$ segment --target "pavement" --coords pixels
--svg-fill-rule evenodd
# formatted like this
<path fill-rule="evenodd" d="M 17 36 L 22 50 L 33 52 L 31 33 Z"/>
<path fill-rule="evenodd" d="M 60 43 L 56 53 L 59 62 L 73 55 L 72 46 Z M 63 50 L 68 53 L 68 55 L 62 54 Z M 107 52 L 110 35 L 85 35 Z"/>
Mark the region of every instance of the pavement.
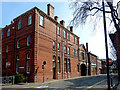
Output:
<path fill-rule="evenodd" d="M 75 81 L 71 79 L 80 79 L 80 78 L 84 79 L 84 77 L 92 77 L 90 76 L 80 76 L 82 77 L 78 77 L 67 79 L 54 80 L 45 82 L 44 83 L 40 82 L 30 83 L 23 83 L 11 85 L 11 84 L 6 85 L 2 85 L 2 88 L 11 88 L 11 89 L 12 90 L 12 88 L 24 88 L 24 89 L 27 88 L 25 89 L 30 88 L 38 87 L 41 88 L 47 88 L 49 84 L 51 87 L 51 85 L 56 86 L 54 84 L 60 83 L 58 84 L 63 83 L 67 84 L 66 80 L 67 81 L 72 81 L 73 82 Z M 99 88 L 99 83 L 101 87 L 103 85 L 105 87 L 107 87 L 107 83 L 105 79 L 103 80 L 102 81 L 95 84 L 91 86 L 91 85 L 87 88 L 97 88 L 95 87 Z M 117 90 L 120 90 L 120 83 L 118 86 L 116 85 Z M 118 81 L 114 80 L 112 81 L 116 83 Z M 61 87 L 66 87 L 64 85 Z M 68 84 L 73 85 L 71 83 Z M 92 81 L 91 82 L 92 84 Z M 75 84 L 76 86 L 76 83 Z"/>
<path fill-rule="evenodd" d="M 120 90 L 120 83 L 117 87 L 117 90 Z"/>

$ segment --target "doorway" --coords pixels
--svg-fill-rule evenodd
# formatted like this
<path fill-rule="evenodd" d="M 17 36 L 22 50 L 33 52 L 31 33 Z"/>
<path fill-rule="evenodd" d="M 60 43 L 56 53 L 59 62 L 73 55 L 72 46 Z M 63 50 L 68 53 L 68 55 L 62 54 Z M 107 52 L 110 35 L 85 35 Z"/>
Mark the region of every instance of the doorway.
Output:
<path fill-rule="evenodd" d="M 86 76 L 86 65 L 85 64 L 81 64 L 81 76 Z"/>

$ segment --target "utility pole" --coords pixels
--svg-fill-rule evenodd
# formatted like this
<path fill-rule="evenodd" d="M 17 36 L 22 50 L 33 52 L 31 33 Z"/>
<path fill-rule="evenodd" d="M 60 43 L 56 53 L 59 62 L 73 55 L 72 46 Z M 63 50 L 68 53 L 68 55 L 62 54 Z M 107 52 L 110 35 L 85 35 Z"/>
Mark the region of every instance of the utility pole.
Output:
<path fill-rule="evenodd" d="M 110 82 L 109 69 L 109 62 L 108 55 L 108 51 L 107 38 L 106 25 L 105 10 L 104 4 L 104 0 L 102 0 L 103 12 L 103 16 L 104 28 L 105 40 L 106 53 L 106 57 L 107 67 L 107 78 L 108 90 L 110 90 Z"/>

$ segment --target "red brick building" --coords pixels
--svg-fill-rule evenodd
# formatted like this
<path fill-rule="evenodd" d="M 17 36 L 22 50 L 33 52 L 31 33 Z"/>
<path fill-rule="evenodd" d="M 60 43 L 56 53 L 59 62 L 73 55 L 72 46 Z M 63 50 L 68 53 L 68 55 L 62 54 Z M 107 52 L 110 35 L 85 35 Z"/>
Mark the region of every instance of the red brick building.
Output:
<path fill-rule="evenodd" d="M 88 52 L 88 75 L 97 75 L 97 59 L 98 59 L 96 55 L 91 53 L 92 52 Z"/>
<path fill-rule="evenodd" d="M 120 30 L 118 31 L 114 32 L 116 33 L 110 34 L 109 35 L 111 40 L 116 51 L 117 60 L 117 64 L 119 77 L 120 80 Z M 114 54 L 115 54 L 115 53 L 114 52 Z"/>
<path fill-rule="evenodd" d="M 3 28 L 1 32 L 2 52 L 2 75 L 5 76 L 8 69 L 8 75 L 23 74 L 24 74 L 28 81 L 42 81 L 43 75 L 43 71 L 42 66 L 44 61 L 46 61 L 45 69 L 44 70 L 45 80 L 60 79 L 75 77 L 81 76 L 79 75 L 81 74 L 77 72 L 77 66 L 79 62 L 79 37 L 73 33 L 73 27 L 71 26 L 69 31 L 66 27 L 65 29 L 65 24 L 64 20 L 60 21 L 60 23 L 58 22 L 58 18 L 56 15 L 54 18 L 54 8 L 52 5 L 48 4 L 48 14 L 45 13 L 36 7 L 35 7 L 19 16 L 12 21 L 11 24 Z M 6 64 L 8 61 L 11 63 L 11 67 L 7 67 Z"/>
<path fill-rule="evenodd" d="M 80 50 L 79 51 L 81 52 L 79 52 L 80 66 L 80 70 L 81 76 L 87 76 L 88 74 L 88 62 L 87 51 L 84 45 L 85 44 L 80 44 Z M 79 69 L 78 68 L 78 70 L 79 70 Z"/>

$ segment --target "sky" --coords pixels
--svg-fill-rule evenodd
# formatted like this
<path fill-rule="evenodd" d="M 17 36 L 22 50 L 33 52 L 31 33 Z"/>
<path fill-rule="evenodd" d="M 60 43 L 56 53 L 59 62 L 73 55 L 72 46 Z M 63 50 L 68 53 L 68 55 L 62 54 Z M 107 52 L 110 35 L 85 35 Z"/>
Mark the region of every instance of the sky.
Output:
<path fill-rule="evenodd" d="M 59 21 L 64 20 L 65 22 L 66 29 L 69 24 L 70 20 L 72 20 L 73 14 L 73 9 L 70 9 L 69 4 L 69 2 L 64 2 L 63 0 L 59 1 L 61 0 L 58 0 L 56 3 L 55 0 L 54 1 L 53 3 L 52 1 L 54 0 L 49 0 L 45 1 L 45 0 L 37 2 L 37 0 L 35 2 L 31 2 L 31 0 L 26 0 L 22 2 L 21 2 L 18 0 L 17 2 L 13 1 L 12 2 L 8 2 L 8 0 L 0 0 L 3 2 L 0 2 L 0 9 L 1 13 L 0 18 L 1 22 L 0 20 L 0 27 L 4 28 L 7 24 L 8 26 L 12 20 L 23 13 L 24 13 L 32 8 L 36 6 L 44 12 L 47 13 L 47 4 L 49 4 L 49 3 L 53 5 L 55 9 L 54 11 L 54 15 L 59 17 L 58 19 Z M 85 25 L 81 25 L 78 27 L 74 27 L 74 31 L 73 32 L 80 37 L 80 44 L 82 44 L 86 45 L 86 41 L 88 44 L 88 50 L 92 53 L 98 56 L 99 59 L 105 59 L 106 57 L 105 48 L 104 31 L 102 18 L 100 21 L 100 25 L 99 23 L 95 29 L 94 28 L 93 22 L 92 24 L 90 20 L 93 20 L 91 19 L 88 21 L 87 21 Z M 47 1 L 51 1 L 51 2 L 47 2 Z"/>

